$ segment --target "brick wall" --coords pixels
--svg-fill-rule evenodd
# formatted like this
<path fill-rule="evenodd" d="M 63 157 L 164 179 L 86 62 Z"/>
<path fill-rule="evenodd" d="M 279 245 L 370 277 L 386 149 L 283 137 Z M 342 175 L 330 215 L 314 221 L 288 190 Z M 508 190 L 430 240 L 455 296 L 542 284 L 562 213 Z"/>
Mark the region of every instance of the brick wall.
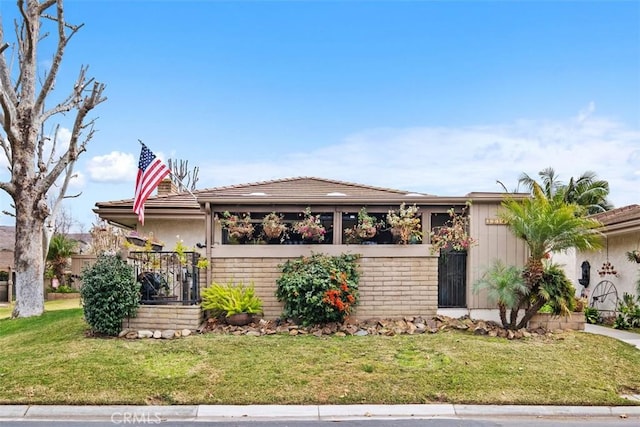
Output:
<path fill-rule="evenodd" d="M 536 313 L 529 322 L 528 327 L 531 329 L 541 328 L 552 331 L 557 330 L 584 330 L 585 320 L 584 313 L 581 312 L 571 313 L 571 317 L 566 317 L 543 313 Z"/>
<path fill-rule="evenodd" d="M 196 330 L 201 324 L 203 320 L 202 311 L 200 305 L 187 306 L 177 305 L 143 305 L 138 308 L 136 317 L 132 318 L 128 318 L 123 321 L 123 329 L 127 328 L 139 330 L 143 329 L 152 330 L 160 330 L 169 329 L 178 330 L 185 329 Z"/>
<path fill-rule="evenodd" d="M 407 316 L 428 316 L 435 315 L 437 310 L 437 257 L 430 256 L 427 250 L 406 249 L 398 245 L 389 245 L 384 248 L 362 248 L 366 253 L 358 260 L 360 269 L 359 296 L 359 304 L 353 316 L 359 319 L 377 318 L 381 317 L 392 318 Z M 264 318 L 271 319 L 279 317 L 282 311 L 282 304 L 275 298 L 276 280 L 282 274 L 279 266 L 292 257 L 280 257 L 276 256 L 279 249 L 288 250 L 279 247 L 268 256 L 258 256 L 259 252 L 243 257 L 237 254 L 233 256 L 213 258 L 210 266 L 213 282 L 224 283 L 231 280 L 235 283 L 241 282 L 248 283 L 253 282 L 257 295 L 264 301 Z"/>

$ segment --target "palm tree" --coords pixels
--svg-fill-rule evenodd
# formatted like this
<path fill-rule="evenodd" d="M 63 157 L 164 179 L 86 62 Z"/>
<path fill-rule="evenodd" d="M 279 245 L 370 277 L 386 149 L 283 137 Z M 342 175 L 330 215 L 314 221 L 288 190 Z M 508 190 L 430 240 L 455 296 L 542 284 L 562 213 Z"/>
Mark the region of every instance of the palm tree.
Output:
<path fill-rule="evenodd" d="M 533 185 L 536 184 L 541 187 L 542 191 L 548 199 L 558 199 L 568 203 L 574 203 L 582 207 L 579 215 L 589 215 L 609 210 L 613 207 L 607 199 L 609 192 L 609 185 L 607 181 L 597 179 L 596 173 L 592 171 L 587 171 L 575 180 L 572 176 L 567 184 L 563 184 L 559 179 L 553 168 L 549 167 L 539 172 L 541 182 L 538 182 L 527 174 L 523 173 L 519 178 L 518 183 L 523 185 L 531 191 L 533 191 Z"/>
<path fill-rule="evenodd" d="M 487 290 L 487 298 L 490 303 L 497 303 L 499 310 L 500 318 L 504 328 L 509 328 L 509 323 L 507 320 L 507 310 L 516 310 L 521 296 L 526 294 L 528 290 L 523 280 L 522 274 L 522 270 L 514 266 L 506 266 L 501 260 L 497 259 L 493 263 L 490 268 L 486 270 L 482 277 L 473 285 L 473 291 L 477 293 L 482 290 Z"/>
<path fill-rule="evenodd" d="M 55 234 L 52 238 L 50 243 L 49 250 L 47 254 L 47 262 L 54 275 L 58 280 L 60 284 L 64 284 L 64 273 L 68 264 L 68 259 L 73 253 L 76 247 L 76 242 L 62 234 Z"/>
<path fill-rule="evenodd" d="M 563 199 L 556 197 L 549 198 L 535 181 L 532 185 L 533 197 L 522 200 L 507 198 L 503 201 L 500 216 L 516 236 L 524 240 L 529 250 L 529 257 L 525 266 L 523 275 L 528 292 L 521 295 L 516 309 L 524 308 L 529 301 L 524 318 L 516 325 L 517 310 L 512 310 L 510 328 L 518 329 L 524 327 L 535 313 L 542 307 L 547 300 L 543 285 L 543 277 L 544 269 L 543 260 L 552 252 L 563 251 L 573 247 L 579 250 L 594 250 L 602 247 L 602 234 L 596 229 L 602 226 L 598 221 L 580 215 L 581 208 L 577 205 L 572 203 L 566 203 Z"/>

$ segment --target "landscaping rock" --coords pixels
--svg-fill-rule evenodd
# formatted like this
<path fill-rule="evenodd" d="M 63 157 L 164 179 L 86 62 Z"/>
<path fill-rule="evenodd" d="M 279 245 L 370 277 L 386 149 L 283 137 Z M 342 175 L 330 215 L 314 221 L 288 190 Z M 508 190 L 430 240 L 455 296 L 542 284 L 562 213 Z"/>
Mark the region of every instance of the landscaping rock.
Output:
<path fill-rule="evenodd" d="M 162 336 L 162 332 L 159 330 L 155 330 L 153 333 L 153 338 L 156 339 L 160 339 Z"/>
<path fill-rule="evenodd" d="M 183 337 L 187 337 L 191 335 L 192 331 L 188 329 L 182 329 L 181 333 Z"/>
<path fill-rule="evenodd" d="M 139 331 L 138 332 L 138 338 L 149 338 L 153 337 L 153 332 L 148 330 L 141 330 Z"/>
<path fill-rule="evenodd" d="M 175 337 L 175 330 L 163 330 L 161 333 L 161 338 L 164 339 L 174 339 Z"/>
<path fill-rule="evenodd" d="M 138 338 L 138 332 L 136 331 L 130 331 L 126 333 L 125 336 L 126 339 L 134 339 Z"/>

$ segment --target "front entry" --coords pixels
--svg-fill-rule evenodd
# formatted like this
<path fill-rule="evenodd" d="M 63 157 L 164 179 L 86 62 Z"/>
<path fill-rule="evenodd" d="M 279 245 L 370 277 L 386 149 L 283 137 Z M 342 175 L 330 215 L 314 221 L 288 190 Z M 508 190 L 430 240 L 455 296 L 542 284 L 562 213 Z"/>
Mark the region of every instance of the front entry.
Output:
<path fill-rule="evenodd" d="M 466 275 L 467 253 L 463 251 L 453 251 L 451 252 L 441 252 L 438 262 L 438 308 L 466 308 Z"/>

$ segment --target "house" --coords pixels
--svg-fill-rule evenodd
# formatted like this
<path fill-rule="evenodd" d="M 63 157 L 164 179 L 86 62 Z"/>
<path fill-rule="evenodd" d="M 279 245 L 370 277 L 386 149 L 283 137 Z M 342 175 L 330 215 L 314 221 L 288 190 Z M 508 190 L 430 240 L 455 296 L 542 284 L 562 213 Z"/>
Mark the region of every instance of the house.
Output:
<path fill-rule="evenodd" d="M 10 268 L 13 271 L 14 263 L 14 256 L 15 234 L 15 230 L 13 226 L 0 226 L 0 271 L 8 272 Z"/>
<path fill-rule="evenodd" d="M 590 216 L 603 224 L 602 231 L 605 237 L 605 247 L 599 251 L 581 252 L 576 253 L 576 270 L 579 277 L 578 281 L 583 285 L 584 292 L 589 298 L 590 304 L 603 311 L 614 312 L 617 301 L 626 293 L 638 296 L 638 282 L 640 278 L 640 263 L 628 259 L 627 252 L 640 249 L 640 205 L 634 204 Z"/>
<path fill-rule="evenodd" d="M 361 255 L 360 303 L 356 313 L 356 317 L 377 317 L 426 316 L 435 314 L 438 307 L 493 308 L 484 294 L 474 294 L 470 287 L 496 257 L 511 265 L 523 265 L 526 259 L 526 248 L 496 216 L 504 193 L 473 192 L 464 196 L 446 197 L 312 177 L 297 177 L 200 190 L 193 193 L 178 193 L 169 180 L 163 181 L 158 189 L 158 195 L 149 198 L 145 205 L 145 225 L 141 226 L 132 210 L 133 199 L 97 203 L 94 211 L 102 219 L 163 241 L 169 250 L 178 239 L 187 246 L 197 248 L 201 255 L 210 260 L 210 266 L 200 278 L 201 287 L 213 282 L 240 281 L 253 282 L 259 295 L 264 301 L 265 317 L 278 317 L 282 307 L 274 295 L 280 264 L 290 259 L 319 252 L 330 254 L 356 253 Z M 302 243 L 296 236 L 285 242 L 234 244 L 220 223 L 224 213 L 248 214 L 258 228 L 264 215 L 277 211 L 289 224 L 299 220 L 307 207 L 320 218 L 327 231 L 324 242 L 315 244 Z M 393 244 L 393 237 L 389 231 L 378 233 L 374 244 L 347 244 L 344 231 L 353 225 L 362 206 L 375 218 L 384 219 L 390 210 L 397 210 L 402 203 L 417 206 L 423 233 L 426 238 L 416 244 Z M 470 233 L 479 243 L 468 251 L 463 263 L 464 269 L 448 273 L 443 270 L 450 261 L 430 252 L 428 232 L 449 220 L 448 209 L 462 211 L 469 201 Z M 528 194 L 510 194 L 511 198 L 525 198 Z"/>

